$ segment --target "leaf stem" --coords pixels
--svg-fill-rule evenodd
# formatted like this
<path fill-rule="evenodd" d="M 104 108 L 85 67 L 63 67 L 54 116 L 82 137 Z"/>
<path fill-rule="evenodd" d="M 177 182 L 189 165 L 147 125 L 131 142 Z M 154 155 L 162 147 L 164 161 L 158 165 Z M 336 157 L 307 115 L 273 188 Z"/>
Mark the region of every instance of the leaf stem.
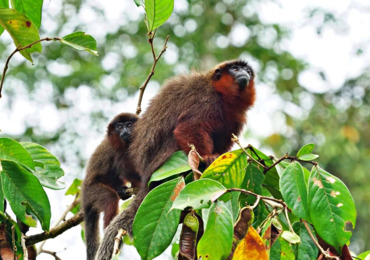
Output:
<path fill-rule="evenodd" d="M 232 136 L 231 140 L 237 144 L 239 145 L 239 146 L 247 156 L 248 157 L 254 162 L 265 169 L 266 169 L 266 166 L 261 163 L 254 158 L 249 154 L 247 152 L 244 147 L 240 144 L 240 142 L 238 138 L 235 134 L 232 134 Z"/>
<path fill-rule="evenodd" d="M 142 86 L 140 87 L 140 91 L 138 103 L 136 113 L 138 115 L 140 114 L 142 110 L 141 105 L 144 93 L 145 90 L 151 78 L 155 73 L 155 68 L 157 64 L 158 61 L 166 50 L 167 49 L 167 45 L 169 38 L 168 34 L 167 36 L 163 47 L 159 55 L 157 57 L 156 55 L 153 43 L 156 31 L 149 33 L 148 43 L 150 44 L 153 57 L 153 64 L 151 68 L 151 70 Z"/>
<path fill-rule="evenodd" d="M 326 251 L 322 248 L 312 233 L 306 221 L 307 220 L 301 219 L 305 227 L 311 238 L 320 251 L 323 256 L 324 254 L 325 258 L 330 259 L 340 260 L 340 258 L 336 256 L 332 256 Z"/>
<path fill-rule="evenodd" d="M 4 67 L 2 76 L 0 84 L 0 99 L 2 96 L 2 91 L 3 85 L 5 78 L 6 73 L 8 69 L 8 67 L 10 60 L 16 53 L 28 48 L 30 48 L 34 45 L 43 41 L 59 41 L 62 39 L 58 37 L 45 37 L 47 38 L 43 38 L 29 44 L 30 45 L 22 46 L 24 47 L 19 46 L 13 51 L 7 59 Z"/>

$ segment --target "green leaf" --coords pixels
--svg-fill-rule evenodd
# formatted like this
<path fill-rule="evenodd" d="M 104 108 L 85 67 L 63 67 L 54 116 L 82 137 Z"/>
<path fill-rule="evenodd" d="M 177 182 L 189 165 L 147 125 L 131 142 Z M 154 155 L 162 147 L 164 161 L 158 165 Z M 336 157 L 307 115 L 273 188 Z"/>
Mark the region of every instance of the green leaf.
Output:
<path fill-rule="evenodd" d="M 355 227 L 356 215 L 356 210 L 354 201 L 348 189 L 342 181 L 319 167 L 313 167 L 308 185 L 308 199 L 309 211 L 313 225 L 319 236 L 330 245 L 334 246 L 338 253 L 340 253 L 343 245 L 348 242 L 352 234 L 350 231 L 346 231 L 346 223 L 352 223 L 353 228 Z"/>
<path fill-rule="evenodd" d="M 293 252 L 293 250 L 290 244 L 285 240 L 281 237 L 279 237 L 274 243 L 271 248 L 270 255 L 270 259 L 277 260 L 295 260 L 295 256 Z"/>
<path fill-rule="evenodd" d="M 282 198 L 281 194 L 279 190 L 279 175 L 275 166 L 265 173 L 265 177 L 263 185 L 274 197 L 275 198 L 281 199 Z M 259 161 L 263 160 L 264 164 L 268 167 L 272 165 L 274 163 L 272 159 L 271 158 L 254 147 L 247 149 L 248 153 L 254 158 Z"/>
<path fill-rule="evenodd" d="M 262 195 L 262 186 L 265 177 L 263 173 L 258 166 L 254 163 L 250 163 L 247 165 L 245 178 L 243 184 L 241 188 Z M 251 205 L 256 201 L 256 197 L 255 196 L 242 194 L 241 197 L 246 199 L 242 199 L 242 201 L 244 201 Z"/>
<path fill-rule="evenodd" d="M 68 189 L 67 190 L 65 194 L 66 195 L 76 195 L 79 191 L 80 193 L 81 188 L 82 180 L 75 178 L 77 179 L 74 179 L 72 183 Z"/>
<path fill-rule="evenodd" d="M 2 8 L 4 9 L 0 9 L 0 25 L 9 33 L 13 40 L 16 47 L 24 47 L 36 41 L 40 40 L 39 32 L 35 24 L 31 20 L 21 13 L 13 9 Z M 30 54 L 34 52 L 41 52 L 42 48 L 41 43 L 36 43 L 32 47 L 25 49 L 20 52 L 25 58 L 32 62 L 33 62 L 32 58 L 31 58 Z"/>
<path fill-rule="evenodd" d="M 356 259 L 365 260 L 369 260 L 370 252 L 370 251 L 365 251 L 367 252 L 364 252 L 358 255 Z"/>
<path fill-rule="evenodd" d="M 320 155 L 312 154 L 306 154 L 304 155 L 303 155 L 297 158 L 300 160 L 305 161 L 312 161 L 318 158 L 319 156 Z"/>
<path fill-rule="evenodd" d="M 297 235 L 299 235 L 301 240 L 301 243 L 297 244 L 294 249 L 296 257 L 296 259 L 300 259 L 315 260 L 317 259 L 318 252 L 318 248 L 317 247 L 311 238 L 303 223 L 298 222 L 293 225 L 293 228 Z M 313 229 L 310 226 L 311 233 L 314 233 Z"/>
<path fill-rule="evenodd" d="M 9 0 L 0 0 L 0 8 L 9 8 Z M 0 34 L 1 36 L 4 31 L 4 28 L 0 26 Z"/>
<path fill-rule="evenodd" d="M 37 178 L 13 161 L 5 160 L 1 162 L 3 170 L 1 175 L 4 194 L 16 216 L 24 223 L 32 227 L 36 227 L 36 220 L 32 217 L 36 217 L 40 222 L 43 230 L 48 230 L 50 225 L 50 220 L 51 216 L 50 205 L 48 198 L 40 183 Z"/>
<path fill-rule="evenodd" d="M 41 24 L 42 9 L 43 1 L 44 0 L 11 0 L 13 9 L 15 9 L 21 13 L 22 13 L 27 17 L 36 25 L 37 29 L 39 29 Z"/>
<path fill-rule="evenodd" d="M 182 151 L 177 151 L 171 155 L 161 167 L 152 174 L 149 184 L 152 182 L 157 181 L 163 180 L 178 174 L 191 170 L 191 168 L 188 164 L 188 162 L 187 155 Z"/>
<path fill-rule="evenodd" d="M 282 232 L 281 237 L 287 241 L 291 244 L 297 244 L 301 242 L 301 239 L 300 238 L 296 233 L 288 231 L 283 231 L 283 234 Z"/>
<path fill-rule="evenodd" d="M 284 200 L 295 215 L 301 218 L 308 219 L 308 208 L 307 189 L 304 177 L 304 173 L 303 168 L 300 163 L 294 161 L 286 168 L 282 174 L 280 181 L 280 189 L 283 196 Z"/>
<path fill-rule="evenodd" d="M 174 200 L 186 183 L 182 177 L 162 184 L 151 191 L 149 193 L 145 198 L 139 208 L 136 214 L 133 225 L 133 230 L 135 245 L 142 259 L 152 259 L 160 254 L 169 246 L 176 231 L 179 223 L 181 212 L 180 210 L 170 210 Z"/>
<path fill-rule="evenodd" d="M 70 46 L 78 50 L 86 51 L 93 54 L 94 55 L 98 56 L 96 40 L 90 35 L 87 34 L 83 32 L 75 32 L 66 36 L 62 37 L 61 42 L 62 43 Z"/>
<path fill-rule="evenodd" d="M 306 145 L 305 145 L 298 151 L 297 156 L 298 157 L 300 157 L 304 155 L 310 154 L 313 150 L 315 146 L 315 144 L 311 143 Z"/>
<path fill-rule="evenodd" d="M 210 259 L 214 260 L 221 259 L 226 259 L 231 252 L 233 237 L 233 225 L 232 216 L 228 209 L 225 206 L 223 202 L 219 201 L 212 205 L 209 215 L 205 231 L 198 244 L 197 250 L 198 258 L 205 259 Z"/>
<path fill-rule="evenodd" d="M 145 3 L 145 10 L 146 14 L 148 31 L 150 32 L 153 31 L 165 23 L 172 13 L 174 5 L 174 0 L 146 0 Z"/>
<path fill-rule="evenodd" d="M 200 179 L 204 179 L 204 178 L 216 180 L 228 188 L 241 188 L 245 175 L 245 168 L 247 165 L 247 155 L 242 151 L 244 150 L 240 149 L 238 150 L 226 153 L 220 156 L 205 170 Z"/>
<path fill-rule="evenodd" d="M 60 177 L 64 176 L 64 172 L 60 165 L 60 164 L 56 157 L 50 153 L 47 149 L 40 145 L 35 143 L 28 142 L 20 143 L 28 152 L 31 156 L 33 160 L 36 167 L 35 168 L 36 172 L 34 174 L 40 181 L 43 186 L 56 190 L 63 189 L 65 188 L 65 183 L 58 180 Z"/>
<path fill-rule="evenodd" d="M 12 139 L 8 138 L 0 138 L 0 161 L 3 160 L 7 160 L 12 161 L 21 165 L 28 169 L 30 169 L 35 170 L 35 166 L 33 160 L 31 156 L 25 148 L 18 142 Z"/>
<path fill-rule="evenodd" d="M 192 207 L 195 209 L 199 209 L 210 206 L 210 203 L 226 192 L 226 188 L 218 182 L 210 179 L 202 179 L 192 182 L 185 186 L 182 190 L 179 195 L 173 203 L 172 208 L 184 210 L 187 207 Z"/>

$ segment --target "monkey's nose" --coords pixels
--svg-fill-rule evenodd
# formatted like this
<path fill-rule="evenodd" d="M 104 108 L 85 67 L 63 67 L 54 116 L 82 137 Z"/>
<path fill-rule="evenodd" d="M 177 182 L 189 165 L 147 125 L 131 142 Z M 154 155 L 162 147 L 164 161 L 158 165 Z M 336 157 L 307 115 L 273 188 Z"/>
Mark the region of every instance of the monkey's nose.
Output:
<path fill-rule="evenodd" d="M 250 77 L 247 73 L 242 75 L 241 75 L 237 77 L 235 78 L 237 79 L 235 79 L 239 86 L 240 90 L 243 90 L 249 83 Z"/>

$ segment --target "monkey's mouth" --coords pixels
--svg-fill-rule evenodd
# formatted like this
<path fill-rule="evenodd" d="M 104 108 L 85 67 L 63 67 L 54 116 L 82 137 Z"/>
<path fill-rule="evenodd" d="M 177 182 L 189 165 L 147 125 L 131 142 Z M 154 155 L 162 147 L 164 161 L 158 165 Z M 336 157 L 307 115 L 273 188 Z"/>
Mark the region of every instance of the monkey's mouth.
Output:
<path fill-rule="evenodd" d="M 249 75 L 241 75 L 235 78 L 235 79 L 239 86 L 239 90 L 243 90 L 249 83 L 250 78 Z"/>

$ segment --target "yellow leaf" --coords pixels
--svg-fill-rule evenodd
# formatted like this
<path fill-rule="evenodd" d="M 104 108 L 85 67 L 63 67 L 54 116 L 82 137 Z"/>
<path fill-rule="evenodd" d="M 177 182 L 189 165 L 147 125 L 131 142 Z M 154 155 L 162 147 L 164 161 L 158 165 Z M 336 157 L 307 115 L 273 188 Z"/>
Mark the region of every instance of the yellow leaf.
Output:
<path fill-rule="evenodd" d="M 253 227 L 249 227 L 248 232 L 244 239 L 240 242 L 235 251 L 234 255 L 232 259 L 235 260 L 267 260 L 269 259 L 267 250 L 266 249 L 265 244 L 262 239 L 257 232 Z"/>

